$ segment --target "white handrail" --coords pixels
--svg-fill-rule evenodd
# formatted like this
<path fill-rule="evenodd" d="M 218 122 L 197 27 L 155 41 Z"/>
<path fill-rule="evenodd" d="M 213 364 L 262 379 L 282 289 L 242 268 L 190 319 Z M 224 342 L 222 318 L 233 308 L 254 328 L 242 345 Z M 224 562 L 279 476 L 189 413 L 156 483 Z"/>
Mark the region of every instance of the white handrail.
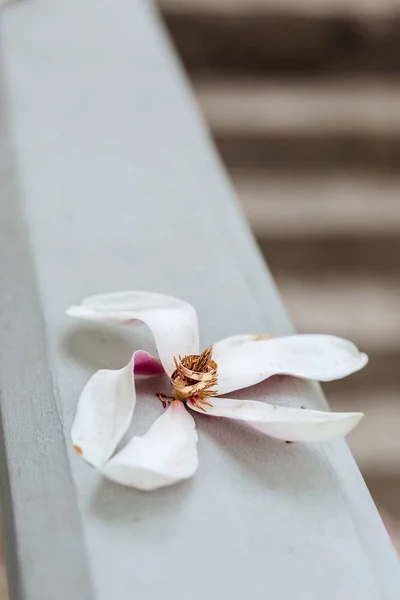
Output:
<path fill-rule="evenodd" d="M 11 600 L 123 600 L 243 598 L 281 600 L 355 600 L 397 600 L 400 596 L 398 562 L 359 472 L 344 441 L 313 448 L 262 440 L 233 425 L 218 427 L 203 417 L 200 424 L 201 469 L 192 481 L 147 495 L 106 482 L 73 452 L 68 438 L 79 391 L 90 375 L 99 367 L 125 365 L 136 336 L 74 325 L 64 315 L 65 308 L 92 293 L 132 288 L 159 291 L 187 299 L 199 309 L 204 343 L 243 331 L 291 332 L 291 326 L 242 215 L 170 45 L 151 4 L 137 0 L 36 0 L 14 4 L 5 12 L 2 24 L 5 113 L 2 137 L 0 303 L 0 362 L 1 410 L 4 445 L 0 469 Z M 310 401 L 317 406 L 324 402 L 318 388 L 310 388 Z"/>

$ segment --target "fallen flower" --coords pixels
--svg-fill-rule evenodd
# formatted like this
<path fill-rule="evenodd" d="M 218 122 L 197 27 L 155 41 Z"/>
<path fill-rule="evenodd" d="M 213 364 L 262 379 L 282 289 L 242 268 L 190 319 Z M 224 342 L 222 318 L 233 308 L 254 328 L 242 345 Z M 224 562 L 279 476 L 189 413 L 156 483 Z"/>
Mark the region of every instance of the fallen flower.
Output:
<path fill-rule="evenodd" d="M 101 370 L 93 375 L 80 396 L 71 434 L 75 451 L 112 481 L 144 490 L 153 490 L 193 476 L 198 466 L 197 441 L 194 419 L 186 408 L 211 416 L 239 420 L 268 435 L 286 441 L 323 441 L 348 434 L 362 418 L 362 412 L 339 413 L 284 407 L 259 401 L 233 399 L 219 396 L 253 385 L 278 374 L 320 381 L 329 381 L 344 377 L 363 368 L 369 359 L 352 342 L 329 335 L 294 335 L 278 338 L 267 335 L 237 335 L 224 339 L 200 353 L 197 314 L 191 305 L 177 298 L 149 292 L 119 292 L 86 298 L 79 306 L 72 306 L 66 313 L 71 316 L 104 323 L 128 325 L 146 324 L 153 334 L 159 359 L 142 350 L 134 353 L 127 366 L 119 370 Z M 131 423 L 136 402 L 135 375 L 153 376 L 167 373 L 171 383 L 170 405 L 142 437 L 136 436 L 116 455 L 112 455 Z"/>

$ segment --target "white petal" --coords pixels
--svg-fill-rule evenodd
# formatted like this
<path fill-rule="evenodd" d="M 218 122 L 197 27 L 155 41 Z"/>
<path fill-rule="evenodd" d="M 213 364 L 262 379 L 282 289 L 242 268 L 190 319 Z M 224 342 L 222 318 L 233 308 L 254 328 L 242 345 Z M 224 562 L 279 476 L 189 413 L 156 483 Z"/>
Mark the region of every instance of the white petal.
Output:
<path fill-rule="evenodd" d="M 158 374 L 156 370 L 160 368 L 159 361 L 146 352 L 142 351 L 135 352 L 127 366 L 119 370 L 101 370 L 94 374 L 86 385 L 79 398 L 76 415 L 71 432 L 72 441 L 75 449 L 86 461 L 98 467 L 108 460 L 130 425 L 136 400 L 136 396 L 134 380 L 134 369 L 138 366 L 140 374 Z"/>
<path fill-rule="evenodd" d="M 181 401 L 173 401 L 167 410 L 157 419 L 144 436 L 140 437 L 134 437 L 124 449 L 110 460 L 101 470 L 106 477 L 120 484 L 147 491 L 171 485 L 181 480 L 189 478 L 196 472 L 198 466 L 197 443 L 198 438 L 194 421 Z"/>
<path fill-rule="evenodd" d="M 186 405 L 196 411 L 207 415 L 245 421 L 254 428 L 272 437 L 287 441 L 300 441 L 319 442 L 346 435 L 355 427 L 362 417 L 364 413 L 337 413 L 295 408 L 290 408 L 249 400 L 240 400 L 225 398 L 212 398 L 210 401 L 213 406 L 207 407 L 205 412 L 195 406 L 189 401 Z"/>
<path fill-rule="evenodd" d="M 113 324 L 135 325 L 145 323 L 151 330 L 155 340 L 159 356 L 164 367 L 169 375 L 175 369 L 173 357 L 178 355 L 199 354 L 199 341 L 197 315 L 194 308 L 188 303 L 173 297 L 150 292 L 128 291 L 93 296 L 85 299 L 79 306 L 72 306 L 67 311 L 68 315 L 84 319 Z"/>
<path fill-rule="evenodd" d="M 276 374 L 283 374 L 321 381 L 330 381 L 344 377 L 361 369 L 367 364 L 368 358 L 365 354 L 360 352 L 354 344 L 344 339 L 329 335 L 315 334 L 309 334 L 265 339 L 261 336 L 250 335 L 236 336 L 222 340 L 213 347 L 213 357 L 218 366 L 218 394 L 224 394 L 256 384 Z"/>

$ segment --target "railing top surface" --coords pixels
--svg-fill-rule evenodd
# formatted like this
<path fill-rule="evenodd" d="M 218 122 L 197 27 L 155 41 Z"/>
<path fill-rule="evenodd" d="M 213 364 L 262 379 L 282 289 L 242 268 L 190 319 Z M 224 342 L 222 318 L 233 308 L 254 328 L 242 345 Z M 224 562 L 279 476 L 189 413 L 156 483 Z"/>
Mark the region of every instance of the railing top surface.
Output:
<path fill-rule="evenodd" d="M 265 269 L 170 46 L 151 4 L 139 1 L 39 0 L 12 5 L 2 21 L 3 73 L 2 186 L 4 190 L 1 225 L 0 356 L 1 408 L 5 460 L 0 464 L 11 596 L 23 600 L 150 599 L 251 598 L 350 600 L 398 599 L 399 592 L 397 560 L 356 466 L 344 441 L 315 447 L 289 446 L 255 436 L 236 425 L 200 419 L 200 471 L 190 482 L 149 494 L 125 489 L 105 481 L 74 454 L 69 444 L 69 432 L 79 392 L 87 379 L 97 368 L 123 366 L 135 346 L 150 343 L 145 334 L 113 332 L 72 323 L 64 315 L 65 307 L 92 293 L 125 289 L 147 289 L 176 295 L 191 301 L 198 310 L 204 344 L 238 332 L 290 332 L 291 327 L 273 283 Z M 156 407 L 148 387 L 149 404 L 140 410 L 146 424 Z M 324 404 L 317 388 L 309 387 L 310 404 Z"/>

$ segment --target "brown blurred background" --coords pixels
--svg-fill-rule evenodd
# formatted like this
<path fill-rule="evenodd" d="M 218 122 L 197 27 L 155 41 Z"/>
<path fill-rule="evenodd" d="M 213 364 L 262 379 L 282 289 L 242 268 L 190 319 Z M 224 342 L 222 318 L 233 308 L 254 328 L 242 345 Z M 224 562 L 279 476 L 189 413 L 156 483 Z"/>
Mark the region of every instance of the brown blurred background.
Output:
<path fill-rule="evenodd" d="M 362 410 L 367 416 L 348 440 L 373 496 L 394 537 L 400 526 L 400 172 L 400 0 L 159 0 L 169 30 L 195 88 L 221 154 L 235 184 L 245 212 L 253 228 L 295 324 L 300 332 L 328 332 L 351 339 L 370 355 L 370 364 L 363 372 L 325 387 L 334 410 Z"/>
<path fill-rule="evenodd" d="M 333 410 L 364 410 L 367 416 L 348 440 L 395 544 L 400 548 L 400 173 L 400 0 L 160 0 L 161 10 L 190 77 L 249 220 L 271 268 L 296 327 L 301 332 L 328 332 L 350 338 L 370 354 L 370 365 L 361 373 L 325 387 Z M 5 572 L 0 568 L 0 600 L 6 600 Z"/>

